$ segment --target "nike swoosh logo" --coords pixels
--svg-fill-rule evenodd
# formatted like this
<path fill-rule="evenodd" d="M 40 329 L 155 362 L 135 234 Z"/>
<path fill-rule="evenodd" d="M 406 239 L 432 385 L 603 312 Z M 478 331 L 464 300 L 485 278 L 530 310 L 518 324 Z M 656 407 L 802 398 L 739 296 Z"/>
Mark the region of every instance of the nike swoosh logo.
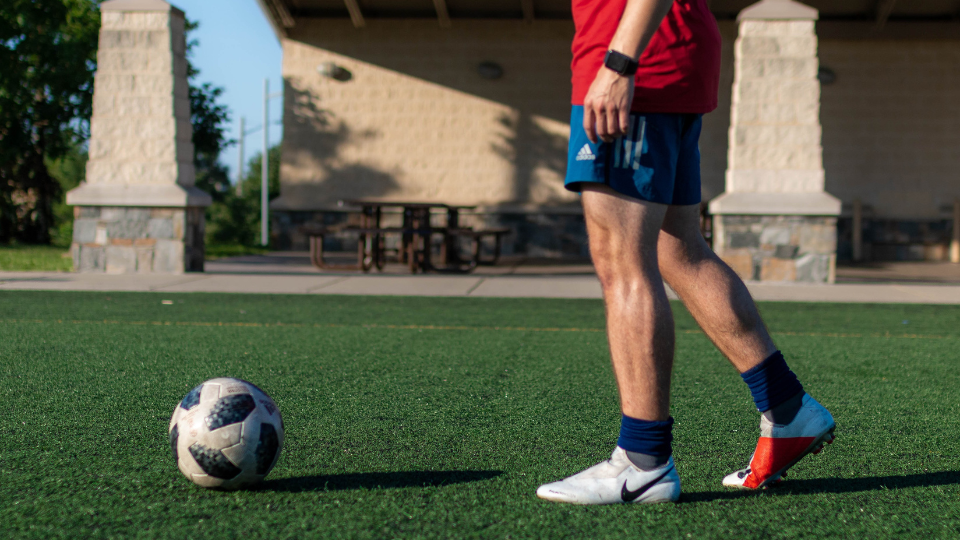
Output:
<path fill-rule="evenodd" d="M 632 491 L 627 488 L 627 482 L 625 481 L 621 491 L 621 497 L 624 502 L 632 502 L 638 498 L 668 475 L 674 468 L 674 465 L 666 470 L 666 471 L 656 478 L 649 482 Z"/>

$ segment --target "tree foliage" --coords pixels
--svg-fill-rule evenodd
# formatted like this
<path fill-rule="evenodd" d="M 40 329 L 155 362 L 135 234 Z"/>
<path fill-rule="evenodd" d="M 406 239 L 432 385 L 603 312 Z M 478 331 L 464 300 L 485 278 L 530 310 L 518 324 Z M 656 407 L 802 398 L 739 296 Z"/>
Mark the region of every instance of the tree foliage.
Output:
<path fill-rule="evenodd" d="M 47 164 L 64 156 L 80 141 L 86 139 L 89 127 L 99 26 L 99 13 L 96 0 L 3 0 L 0 4 L 0 242 L 47 243 L 50 239 L 50 229 L 54 224 L 54 205 L 63 193 L 60 184 L 50 173 Z"/>
<path fill-rule="evenodd" d="M 0 242 L 49 243 L 69 245 L 72 234 L 73 209 L 65 204 L 64 194 L 84 181 L 87 152 L 100 19 L 97 0 L 1 0 L 0 5 Z M 196 81 L 201 73 L 189 60 L 200 43 L 190 37 L 200 24 L 187 20 L 188 75 L 196 185 L 212 195 L 217 204 L 207 212 L 210 228 L 226 243 L 255 244 L 259 235 L 259 157 L 255 158 L 245 197 L 236 198 L 230 189 L 227 169 L 218 161 L 223 150 L 235 142 L 226 137 L 226 126 L 230 119 L 229 108 L 220 102 L 224 88 Z M 279 159 L 279 150 L 271 150 L 271 192 Z"/>
<path fill-rule="evenodd" d="M 243 180 L 243 196 L 238 196 L 232 190 L 225 193 L 207 210 L 207 242 L 213 244 L 236 244 L 250 246 L 260 243 L 260 211 L 262 187 L 262 155 L 258 154 L 249 160 L 248 173 Z M 280 188 L 279 179 L 280 157 L 280 145 L 269 148 L 268 179 L 268 196 L 271 200 L 279 195 Z"/>

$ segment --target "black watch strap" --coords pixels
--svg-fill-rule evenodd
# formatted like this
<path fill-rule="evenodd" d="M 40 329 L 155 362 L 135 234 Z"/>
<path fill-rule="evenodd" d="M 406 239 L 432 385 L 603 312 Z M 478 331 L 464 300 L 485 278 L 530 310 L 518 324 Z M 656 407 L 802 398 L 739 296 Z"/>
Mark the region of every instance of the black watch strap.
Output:
<path fill-rule="evenodd" d="M 614 50 L 608 50 L 604 59 L 604 66 L 609 69 L 621 75 L 628 76 L 632 76 L 638 71 L 639 64 L 630 57 Z"/>

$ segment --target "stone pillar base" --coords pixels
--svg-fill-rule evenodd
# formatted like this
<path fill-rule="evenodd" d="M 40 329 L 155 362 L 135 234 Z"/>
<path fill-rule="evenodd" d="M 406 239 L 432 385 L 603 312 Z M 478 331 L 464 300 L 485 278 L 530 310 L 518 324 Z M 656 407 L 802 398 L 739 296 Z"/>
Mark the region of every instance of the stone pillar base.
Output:
<path fill-rule="evenodd" d="M 723 215 L 715 215 L 713 219 L 714 233 L 714 250 L 744 280 L 784 282 L 831 283 L 835 282 L 837 233 L 837 218 L 820 216 Z"/>
<path fill-rule="evenodd" d="M 75 271 L 79 272 L 120 274 L 129 273 L 154 273 L 177 274 L 189 271 L 203 272 L 205 251 L 204 246 L 205 216 L 202 207 L 170 208 L 91 206 L 77 206 L 74 210 L 75 214 L 73 242 L 71 248 Z"/>

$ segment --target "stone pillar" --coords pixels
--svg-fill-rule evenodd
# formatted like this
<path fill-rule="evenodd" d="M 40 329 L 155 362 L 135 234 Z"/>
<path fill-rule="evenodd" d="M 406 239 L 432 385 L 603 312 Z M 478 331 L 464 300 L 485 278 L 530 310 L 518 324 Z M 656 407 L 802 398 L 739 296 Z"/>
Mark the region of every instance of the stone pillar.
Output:
<path fill-rule="evenodd" d="M 86 182 L 67 194 L 67 203 L 76 206 L 72 249 L 75 271 L 119 273 L 148 272 L 173 273 L 204 270 L 204 207 L 212 203 L 210 196 L 194 186 L 193 149 L 187 74 L 184 12 L 161 0 L 111 0 L 101 3 L 101 24 Z"/>
<path fill-rule="evenodd" d="M 739 34 L 735 47 L 735 69 L 725 193 L 710 202 L 710 210 L 714 217 L 714 249 L 742 278 L 766 281 L 834 282 L 836 261 L 836 217 L 840 212 L 841 201 L 825 192 L 821 140 L 819 67 L 815 29 L 817 10 L 790 0 L 764 0 L 743 10 L 739 16 Z"/>

